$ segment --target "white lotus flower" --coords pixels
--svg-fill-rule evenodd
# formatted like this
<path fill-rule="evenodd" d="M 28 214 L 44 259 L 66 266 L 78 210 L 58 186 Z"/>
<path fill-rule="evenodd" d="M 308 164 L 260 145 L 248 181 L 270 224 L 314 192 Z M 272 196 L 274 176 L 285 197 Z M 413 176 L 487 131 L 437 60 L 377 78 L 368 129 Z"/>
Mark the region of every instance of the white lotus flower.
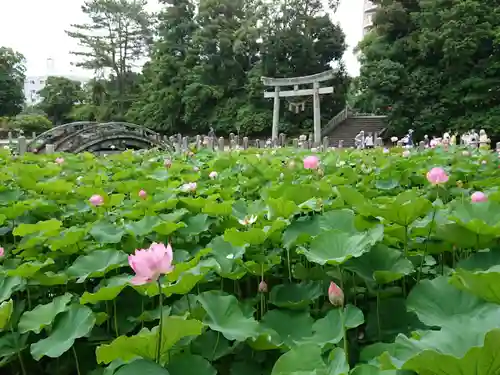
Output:
<path fill-rule="evenodd" d="M 216 171 L 212 171 L 211 173 L 210 171 L 209 178 L 214 179 L 216 179 L 218 177 L 218 173 Z"/>
<path fill-rule="evenodd" d="M 243 219 L 238 220 L 241 225 L 243 225 L 247 226 L 252 224 L 256 222 L 257 221 L 257 217 L 256 215 L 252 215 L 249 217 L 247 216 Z"/>
<path fill-rule="evenodd" d="M 188 183 L 184 184 L 180 187 L 181 191 L 186 192 L 192 192 L 196 191 L 197 185 L 196 181 L 191 183 Z"/>

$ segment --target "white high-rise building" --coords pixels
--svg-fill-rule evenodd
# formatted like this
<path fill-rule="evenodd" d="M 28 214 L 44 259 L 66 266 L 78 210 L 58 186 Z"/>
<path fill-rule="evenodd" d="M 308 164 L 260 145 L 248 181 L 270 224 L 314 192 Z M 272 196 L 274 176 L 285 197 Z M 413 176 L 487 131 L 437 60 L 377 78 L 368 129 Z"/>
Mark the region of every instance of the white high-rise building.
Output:
<path fill-rule="evenodd" d="M 79 81 L 83 83 L 87 82 L 90 79 L 79 76 L 73 75 L 60 74 L 56 74 L 55 63 L 53 58 L 47 58 L 46 73 L 45 75 L 31 76 L 27 76 L 25 80 L 23 90 L 26 104 L 31 105 L 35 105 L 39 103 L 42 99 L 38 93 L 44 88 L 48 77 L 53 76 L 62 76 L 72 80 Z"/>
<path fill-rule="evenodd" d="M 372 1 L 368 0 L 364 0 L 363 19 L 363 35 L 364 35 L 370 30 L 373 25 L 373 17 L 377 9 L 377 5 L 372 2 Z"/>

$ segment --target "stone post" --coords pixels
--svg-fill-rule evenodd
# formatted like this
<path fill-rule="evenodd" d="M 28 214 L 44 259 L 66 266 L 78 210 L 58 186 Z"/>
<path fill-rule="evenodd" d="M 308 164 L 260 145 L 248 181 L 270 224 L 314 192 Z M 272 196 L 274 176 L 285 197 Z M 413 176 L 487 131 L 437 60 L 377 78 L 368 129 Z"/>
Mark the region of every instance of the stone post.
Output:
<path fill-rule="evenodd" d="M 33 141 L 36 137 L 36 132 L 32 132 L 32 139 Z"/>
<path fill-rule="evenodd" d="M 182 149 L 183 151 L 187 151 L 188 149 L 188 136 L 187 138 L 186 136 L 182 138 Z"/>
<path fill-rule="evenodd" d="M 201 149 L 202 145 L 201 135 L 200 137 L 200 135 L 196 135 L 196 148 L 197 150 Z"/>
<path fill-rule="evenodd" d="M 46 144 L 45 148 L 46 154 L 53 154 L 55 151 L 55 145 L 53 144 Z"/>
<path fill-rule="evenodd" d="M 297 149 L 298 147 L 299 140 L 296 138 L 294 138 L 292 142 L 293 148 Z"/>
<path fill-rule="evenodd" d="M 344 141 L 343 140 L 339 140 L 338 144 L 338 148 L 343 148 L 343 145 Z"/>
<path fill-rule="evenodd" d="M 261 139 L 257 139 L 255 142 L 256 146 L 256 148 L 260 148 L 261 147 L 260 140 Z"/>
<path fill-rule="evenodd" d="M 285 147 L 286 145 L 286 135 L 284 133 L 280 133 L 279 142 L 279 146 L 281 147 Z"/>
<path fill-rule="evenodd" d="M 326 135 L 323 139 L 323 150 L 326 151 L 329 147 L 329 139 Z"/>
<path fill-rule="evenodd" d="M 320 85 L 319 82 L 313 82 L 313 96 L 314 130 L 314 147 L 318 147 L 321 142 L 321 127 L 320 104 L 319 89 Z"/>
<path fill-rule="evenodd" d="M 277 139 L 278 135 L 279 122 L 280 104 L 280 99 L 279 95 L 280 91 L 280 87 L 279 86 L 275 86 L 274 98 L 273 113 L 272 135 L 272 139 Z"/>
<path fill-rule="evenodd" d="M 18 151 L 19 155 L 23 155 L 26 153 L 27 149 L 27 142 L 25 137 L 24 136 L 20 136 L 18 139 Z"/>
<path fill-rule="evenodd" d="M 246 150 L 247 150 L 249 145 L 249 141 L 248 137 L 243 137 L 243 149 Z"/>
<path fill-rule="evenodd" d="M 500 152 L 500 142 L 497 142 L 496 145 L 496 151 L 499 152 Z"/>
<path fill-rule="evenodd" d="M 224 151 L 224 138 L 222 137 L 221 136 L 218 140 L 218 150 L 220 151 Z"/>
<path fill-rule="evenodd" d="M 8 138 L 9 146 L 12 146 L 13 140 L 12 132 L 10 130 L 8 133 Z"/>

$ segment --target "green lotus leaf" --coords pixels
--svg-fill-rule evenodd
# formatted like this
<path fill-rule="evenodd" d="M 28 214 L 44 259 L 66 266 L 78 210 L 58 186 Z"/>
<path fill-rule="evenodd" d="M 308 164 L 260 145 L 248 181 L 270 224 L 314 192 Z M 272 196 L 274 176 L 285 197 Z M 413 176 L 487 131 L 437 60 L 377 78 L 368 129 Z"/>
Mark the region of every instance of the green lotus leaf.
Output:
<path fill-rule="evenodd" d="M 484 271 L 476 271 L 474 272 L 463 269 L 458 269 L 452 276 L 450 280 L 451 284 L 460 289 L 469 292 L 482 299 L 496 304 L 500 304 L 500 265 L 495 265 Z"/>
<path fill-rule="evenodd" d="M 65 248 L 78 244 L 83 240 L 86 235 L 88 231 L 86 228 L 71 227 L 61 232 L 59 236 L 50 238 L 47 241 L 51 250 L 54 251 L 60 250 L 64 251 Z"/>
<path fill-rule="evenodd" d="M 186 353 L 179 356 L 175 357 L 172 361 L 168 366 L 168 370 L 171 375 L 216 375 L 217 373 L 216 369 L 204 358 L 200 356 Z"/>
<path fill-rule="evenodd" d="M 114 340 L 109 344 L 100 345 L 96 350 L 97 362 L 108 364 L 115 360 L 120 359 L 124 361 L 129 361 L 135 358 L 141 358 L 155 360 L 158 338 L 158 325 L 151 330 L 144 328 L 138 334 L 129 337 L 125 336 L 120 336 Z M 171 317 L 165 317 L 163 323 L 161 349 L 161 364 L 168 362 L 169 358 L 168 352 L 182 339 L 189 336 L 197 336 L 202 333 L 203 325 L 199 320 L 187 320 L 180 317 Z"/>
<path fill-rule="evenodd" d="M 303 308 L 311 304 L 315 300 L 322 295 L 324 295 L 323 287 L 323 283 L 311 281 L 309 282 L 305 282 L 298 284 L 295 283 L 291 284 L 280 284 L 273 287 L 269 297 L 269 302 L 279 307 L 294 308 L 292 309 Z"/>
<path fill-rule="evenodd" d="M 210 361 L 214 361 L 232 352 L 233 348 L 230 343 L 227 339 L 216 332 L 211 330 L 206 330 L 203 334 L 197 337 L 191 344 L 191 349 L 194 354 L 200 355 Z"/>
<path fill-rule="evenodd" d="M 253 312 L 246 311 L 240 306 L 236 297 L 232 295 L 226 295 L 216 291 L 209 291 L 201 293 L 198 297 L 198 300 L 207 313 L 207 317 L 204 319 L 204 323 L 208 325 L 212 330 L 220 332 L 226 339 L 231 340 L 244 341 L 245 339 L 258 336 L 258 323 L 253 317 Z"/>
<path fill-rule="evenodd" d="M 271 198 L 266 201 L 268 208 L 268 220 L 274 220 L 281 217 L 282 218 L 287 219 L 291 217 L 300 212 L 300 209 L 296 203 L 292 201 L 281 198 L 275 199 Z"/>
<path fill-rule="evenodd" d="M 245 252 L 245 246 L 234 246 L 230 243 L 224 240 L 223 236 L 218 236 L 213 239 L 207 246 L 207 247 L 212 249 L 211 253 L 219 265 L 220 267 L 220 272 L 224 273 L 228 273 L 232 272 L 235 261 L 242 258 Z"/>
<path fill-rule="evenodd" d="M 162 222 L 158 216 L 144 216 L 141 220 L 137 221 L 130 222 L 125 225 L 126 230 L 133 235 L 137 237 L 142 237 L 147 235 L 154 231 L 152 230 Z"/>
<path fill-rule="evenodd" d="M 354 368 L 351 372 L 350 375 L 413 375 L 413 372 L 404 370 L 382 370 L 377 367 L 370 365 L 363 364 Z"/>
<path fill-rule="evenodd" d="M 500 236 L 500 204 L 493 201 L 489 201 L 487 202 L 474 203 L 466 202 L 459 205 L 455 206 L 452 212 L 450 212 L 450 219 L 454 221 L 458 224 L 464 227 L 478 236 Z"/>
<path fill-rule="evenodd" d="M 343 326 L 347 329 L 355 328 L 364 323 L 364 317 L 362 311 L 355 306 L 349 304 L 344 309 L 336 308 L 329 311 L 324 318 L 319 319 L 314 323 L 312 327 L 314 334 L 310 341 L 322 347 L 328 343 L 336 344 L 343 339 Z"/>
<path fill-rule="evenodd" d="M 80 299 L 80 304 L 95 304 L 102 301 L 107 301 L 115 299 L 120 293 L 129 283 L 132 277 L 127 275 L 120 275 L 102 281 L 99 285 L 94 293 L 84 292 Z"/>
<path fill-rule="evenodd" d="M 419 218 L 424 216 L 431 210 L 432 206 L 430 201 L 418 195 L 417 191 L 405 191 L 397 196 L 387 204 L 380 207 L 378 215 L 392 222 L 402 226 L 408 226 Z"/>
<path fill-rule="evenodd" d="M 59 231 L 63 223 L 60 221 L 55 219 L 51 219 L 46 221 L 40 221 L 35 224 L 21 224 L 14 229 L 13 234 L 17 236 L 23 237 L 32 234 L 39 233 L 43 234 L 44 233 L 50 233 Z"/>
<path fill-rule="evenodd" d="M 365 280 L 369 282 L 375 282 L 378 284 L 387 284 L 400 279 L 404 276 L 410 274 L 414 268 L 412 262 L 404 257 L 401 251 L 394 249 L 382 244 L 377 244 L 368 252 L 364 253 L 361 257 L 348 260 L 344 265 L 345 268 L 356 273 Z"/>
<path fill-rule="evenodd" d="M 307 375 L 311 374 L 318 375 L 348 375 L 349 371 L 349 367 L 346 362 L 345 355 L 342 349 L 336 347 L 330 356 L 331 361 L 328 366 L 323 360 L 321 348 L 313 344 L 305 344 L 293 348 L 281 356 L 276 362 L 272 370 L 271 375 Z"/>
<path fill-rule="evenodd" d="M 5 331 L 8 327 L 11 317 L 13 310 L 13 302 L 14 301 L 10 300 L 9 301 L 5 301 L 0 304 L 0 331 Z"/>
<path fill-rule="evenodd" d="M 203 232 L 209 229 L 211 222 L 207 214 L 200 214 L 193 216 L 184 221 L 186 226 L 180 229 L 179 228 L 179 233 L 184 236 L 189 236 L 198 235 Z"/>
<path fill-rule="evenodd" d="M 93 224 L 89 232 L 94 239 L 99 243 L 104 244 L 114 244 L 120 242 L 125 233 L 125 229 L 122 227 L 120 225 L 103 220 L 102 220 Z"/>
<path fill-rule="evenodd" d="M 67 274 L 72 278 L 77 278 L 77 282 L 80 283 L 84 282 L 88 278 L 104 277 L 103 276 L 110 271 L 128 265 L 128 255 L 121 251 L 110 249 L 106 250 L 101 250 L 95 251 L 87 255 L 80 255 L 75 261 L 67 270 Z"/>
<path fill-rule="evenodd" d="M 289 347 L 293 347 L 309 341 L 313 335 L 312 329 L 314 321 L 308 312 L 295 312 L 284 310 L 270 310 L 263 316 L 261 323 L 263 329 L 268 329 L 276 333 L 280 337 L 280 341 L 287 345 Z M 277 343 L 275 339 L 271 342 Z"/>
<path fill-rule="evenodd" d="M 489 315 L 494 314 L 500 318 L 500 306 L 487 303 L 473 295 L 458 289 L 450 285 L 446 276 L 441 276 L 432 280 L 423 280 L 412 289 L 407 299 L 407 305 L 408 311 L 415 312 L 421 321 L 428 326 L 438 326 L 442 327 L 451 324 L 458 325 L 462 324 L 467 325 L 471 319 L 483 319 Z"/>
<path fill-rule="evenodd" d="M 351 258 L 359 257 L 366 252 L 370 250 L 372 246 L 382 239 L 383 235 L 383 226 L 378 226 L 371 230 L 354 234 L 340 231 L 336 229 L 324 232 L 314 238 L 309 247 L 301 250 L 308 260 L 321 265 L 327 264 L 341 264 Z"/>
<path fill-rule="evenodd" d="M 68 293 L 54 298 L 50 303 L 36 306 L 33 310 L 24 312 L 19 321 L 18 326 L 20 333 L 24 333 L 32 331 L 38 334 L 46 327 L 50 326 L 58 314 L 67 311 L 69 308 L 68 304 L 71 303 L 72 295 Z"/>
<path fill-rule="evenodd" d="M 235 228 L 231 228 L 225 231 L 224 236 L 224 240 L 230 243 L 234 246 L 239 247 L 245 247 L 249 245 L 260 245 L 264 243 L 268 237 L 268 234 L 262 229 L 253 227 L 245 231 L 240 231 Z"/>
<path fill-rule="evenodd" d="M 142 375 L 171 375 L 165 368 L 159 365 L 152 361 L 142 359 L 138 359 L 130 363 L 126 364 L 118 369 L 113 375 L 136 375 L 140 373 Z"/>
<path fill-rule="evenodd" d="M 54 264 L 54 260 L 52 258 L 48 258 L 43 262 L 36 261 L 26 262 L 21 264 L 14 269 L 8 269 L 5 271 L 8 276 L 15 277 L 22 277 L 27 279 L 30 278 L 43 268 L 47 267 Z"/>
<path fill-rule="evenodd" d="M 3 275 L 0 275 L 0 302 L 6 301 L 10 298 L 13 293 L 24 289 L 26 285 L 26 281 L 18 276 L 11 277 Z"/>
<path fill-rule="evenodd" d="M 61 314 L 60 318 L 56 322 L 53 329 L 47 338 L 41 340 L 31 345 L 31 353 L 34 359 L 38 360 L 45 356 L 53 358 L 58 358 L 73 346 L 74 341 L 79 338 L 87 335 L 94 326 L 95 322 L 95 317 L 91 309 L 85 306 L 75 305 L 70 306 L 68 310 Z"/>

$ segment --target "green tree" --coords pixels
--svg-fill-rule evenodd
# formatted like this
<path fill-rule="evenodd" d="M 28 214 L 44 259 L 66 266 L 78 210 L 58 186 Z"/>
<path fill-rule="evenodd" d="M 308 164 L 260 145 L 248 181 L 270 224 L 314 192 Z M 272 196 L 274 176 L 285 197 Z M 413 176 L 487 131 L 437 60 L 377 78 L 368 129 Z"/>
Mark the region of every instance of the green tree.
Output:
<path fill-rule="evenodd" d="M 9 48 L 4 47 L 0 47 L 0 117 L 5 116 L 14 116 L 21 112 L 25 99 L 23 91 L 25 76 L 25 59 L 21 54 Z"/>
<path fill-rule="evenodd" d="M 44 115 L 38 114 L 21 114 L 9 120 L 9 129 L 21 130 L 26 133 L 29 138 L 32 132 L 41 133 L 51 128 L 53 123 Z"/>
<path fill-rule="evenodd" d="M 167 7 L 159 14 L 158 35 L 158 40 L 155 44 L 150 62 L 145 65 L 143 71 L 144 75 L 139 98 L 132 106 L 127 115 L 128 120 L 160 131 L 173 133 L 185 128 L 183 119 L 184 113 L 183 95 L 186 84 L 186 76 L 198 61 L 198 57 L 191 53 L 193 33 L 197 28 L 195 21 L 195 5 L 189 0 L 164 0 L 160 1 Z"/>
<path fill-rule="evenodd" d="M 82 24 L 74 24 L 67 33 L 71 37 L 76 39 L 85 50 L 71 52 L 82 59 L 75 65 L 98 72 L 102 75 L 110 71 L 113 78 L 115 97 L 113 102 L 116 107 L 112 112 L 118 113 L 122 118 L 133 99 L 130 95 L 130 82 L 131 70 L 139 60 L 147 56 L 152 39 L 150 15 L 145 9 L 148 0 L 87 0 L 82 7 L 83 13 L 89 18 L 90 22 Z"/>
<path fill-rule="evenodd" d="M 64 77 L 59 77 L 53 76 L 48 78 L 44 87 L 39 93 L 42 98 L 39 108 L 42 109 L 55 124 L 60 124 L 70 119 L 70 114 L 72 111 L 74 106 L 82 101 L 82 94 L 81 83 Z"/>
<path fill-rule="evenodd" d="M 389 120 L 392 132 L 401 133 L 412 127 L 417 131 L 417 136 L 425 133 L 438 135 L 449 129 L 463 130 L 483 128 L 492 133 L 498 133 L 500 120 L 500 55 L 497 48 L 500 25 L 500 1 L 487 2 L 476 0 L 446 0 L 426 1 L 393 0 L 380 2 L 381 7 L 374 18 L 375 28 L 359 46 L 362 53 L 361 62 L 360 88 L 362 93 L 359 98 L 360 102 L 371 103 L 383 111 L 390 107 Z"/>

